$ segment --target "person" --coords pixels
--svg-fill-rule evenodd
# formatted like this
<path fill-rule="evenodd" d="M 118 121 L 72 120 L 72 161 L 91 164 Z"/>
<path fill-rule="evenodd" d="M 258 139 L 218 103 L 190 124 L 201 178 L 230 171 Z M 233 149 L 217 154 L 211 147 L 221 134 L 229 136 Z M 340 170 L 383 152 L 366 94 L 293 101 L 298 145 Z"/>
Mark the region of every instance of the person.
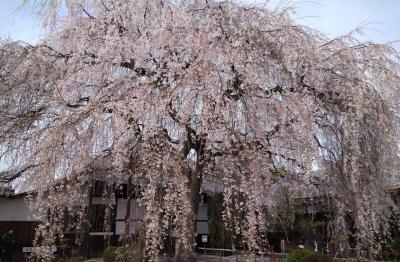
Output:
<path fill-rule="evenodd" d="M 4 253 L 3 256 L 4 257 L 3 260 L 5 262 L 12 262 L 12 245 L 14 242 L 14 238 L 13 231 L 14 230 L 10 229 L 5 233 L 3 234 L 2 239 L 2 244 Z"/>

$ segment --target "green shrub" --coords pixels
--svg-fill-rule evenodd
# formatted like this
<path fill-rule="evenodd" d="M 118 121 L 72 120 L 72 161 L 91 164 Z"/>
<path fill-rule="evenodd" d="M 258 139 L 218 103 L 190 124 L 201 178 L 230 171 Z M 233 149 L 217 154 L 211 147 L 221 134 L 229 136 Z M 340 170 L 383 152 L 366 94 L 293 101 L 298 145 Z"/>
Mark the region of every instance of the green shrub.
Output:
<path fill-rule="evenodd" d="M 312 223 L 311 226 L 313 229 L 320 229 L 325 227 L 326 226 L 326 222 L 324 221 L 316 221 Z"/>
<path fill-rule="evenodd" d="M 118 248 L 116 256 L 116 262 L 131 262 L 133 261 L 138 262 L 143 261 L 143 258 L 141 253 L 138 249 L 137 246 L 125 246 Z"/>
<path fill-rule="evenodd" d="M 357 257 L 357 262 L 368 262 L 368 259 L 363 257 Z"/>
<path fill-rule="evenodd" d="M 294 228 L 293 231 L 296 238 L 296 239 L 300 239 L 306 236 L 306 235 L 309 230 L 310 225 L 310 221 L 306 219 L 303 219 L 298 221 L 294 224 Z"/>
<path fill-rule="evenodd" d="M 316 253 L 309 255 L 305 257 L 300 261 L 302 262 L 332 262 L 335 260 L 329 255 L 327 255 Z"/>
<path fill-rule="evenodd" d="M 116 262 L 116 259 L 118 247 L 110 247 L 106 248 L 103 254 L 103 261 L 106 262 Z"/>
<path fill-rule="evenodd" d="M 129 262 L 133 261 L 138 262 L 143 260 L 141 254 L 135 246 L 125 246 L 121 247 L 110 247 L 106 248 L 103 254 L 103 261 L 106 262 Z"/>
<path fill-rule="evenodd" d="M 289 253 L 287 258 L 287 262 L 302 262 L 302 259 L 313 254 L 314 253 L 310 250 L 308 249 L 297 249 L 290 252 Z"/>
<path fill-rule="evenodd" d="M 397 252 L 400 252 L 400 235 L 396 235 L 392 240 L 391 245 L 390 244 L 391 249 Z"/>

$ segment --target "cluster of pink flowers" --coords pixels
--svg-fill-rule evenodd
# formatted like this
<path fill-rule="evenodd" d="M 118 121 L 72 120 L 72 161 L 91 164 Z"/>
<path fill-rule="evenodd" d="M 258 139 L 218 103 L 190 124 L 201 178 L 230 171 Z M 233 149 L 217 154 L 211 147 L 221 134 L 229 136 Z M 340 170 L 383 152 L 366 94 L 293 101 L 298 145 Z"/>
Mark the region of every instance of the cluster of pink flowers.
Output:
<path fill-rule="evenodd" d="M 235 235 L 241 235 L 249 248 L 257 249 L 264 240 L 267 224 L 265 213 L 277 219 L 277 198 L 285 191 L 291 199 L 312 196 L 325 196 L 332 211 L 330 230 L 332 236 L 341 235 L 346 239 L 351 230 L 355 230 L 357 253 L 371 255 L 380 250 L 383 239 L 388 234 L 392 202 L 385 189 L 398 175 L 399 56 L 390 46 L 357 42 L 351 34 L 331 40 L 319 33 L 295 24 L 286 10 L 271 11 L 259 6 L 246 6 L 229 1 L 101 0 L 47 1 L 38 1 L 49 25 L 46 37 L 35 46 L 6 42 L 0 43 L 0 148 L 8 169 L 17 171 L 10 177 L 39 192 L 35 207 L 45 223 L 37 229 L 37 245 L 43 247 L 38 255 L 51 259 L 56 239 L 62 237 L 63 214 L 66 209 L 80 220 L 73 225 L 80 227 L 85 223 L 85 196 L 88 183 L 94 178 L 93 166 L 109 171 L 103 178 L 111 192 L 121 184 L 132 180 L 141 187 L 139 201 L 146 210 L 144 221 L 146 246 L 145 253 L 149 260 L 156 261 L 166 235 L 171 234 L 177 239 L 182 253 L 189 253 L 193 250 L 195 236 L 194 227 L 200 191 L 221 191 L 224 195 L 224 222 Z M 352 216 L 354 227 L 345 221 L 348 216 Z M 64 188 L 51 190 L 65 180 Z M 203 181 L 216 181 L 214 190 L 212 183 L 205 186 Z"/>

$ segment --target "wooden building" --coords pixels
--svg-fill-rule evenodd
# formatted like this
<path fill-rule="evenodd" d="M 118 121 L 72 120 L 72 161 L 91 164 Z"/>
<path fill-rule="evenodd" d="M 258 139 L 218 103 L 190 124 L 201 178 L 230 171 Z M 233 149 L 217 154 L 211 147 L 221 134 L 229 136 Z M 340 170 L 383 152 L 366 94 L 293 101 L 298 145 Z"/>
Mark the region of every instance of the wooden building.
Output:
<path fill-rule="evenodd" d="M 15 241 L 13 244 L 13 250 L 12 250 L 15 261 L 23 261 L 24 254 L 22 251 L 24 247 L 32 247 L 32 242 L 34 237 L 35 227 L 38 225 L 39 221 L 35 220 L 32 213 L 29 209 L 27 202 L 25 200 L 26 195 L 27 197 L 28 192 L 17 194 L 6 194 L 0 195 L 0 236 L 6 232 L 10 229 L 12 229 L 14 233 L 14 237 Z"/>
<path fill-rule="evenodd" d="M 126 185 L 123 184 L 111 195 L 115 198 L 104 197 L 104 191 L 105 183 L 101 180 L 94 180 L 88 187 L 87 201 L 88 205 L 87 211 L 88 221 L 87 226 L 83 227 L 82 231 L 64 232 L 65 239 L 58 244 L 58 256 L 64 256 L 71 255 L 71 253 L 80 253 L 80 256 L 88 258 L 101 257 L 106 246 L 119 246 L 119 237 L 125 232 L 125 222 L 128 202 Z M 15 240 L 14 249 L 13 253 L 18 255 L 18 261 L 23 261 L 23 247 L 32 247 L 33 243 L 35 228 L 41 222 L 34 219 L 33 215 L 25 199 L 28 194 L 35 195 L 35 192 L 27 192 L 18 194 L 10 193 L 6 195 L 0 195 L 0 235 L 13 228 Z M 133 236 L 137 235 L 143 223 L 144 211 L 144 207 L 140 206 L 136 198 L 133 198 L 130 202 L 129 231 Z M 199 208 L 198 214 L 197 231 L 198 234 L 208 234 L 207 205 L 203 204 Z M 83 236 L 82 244 L 78 249 L 74 244 L 76 235 Z M 109 221 L 104 221 L 106 217 Z M 109 215 L 105 216 L 108 211 Z M 166 247 L 172 249 L 174 247 Z"/>

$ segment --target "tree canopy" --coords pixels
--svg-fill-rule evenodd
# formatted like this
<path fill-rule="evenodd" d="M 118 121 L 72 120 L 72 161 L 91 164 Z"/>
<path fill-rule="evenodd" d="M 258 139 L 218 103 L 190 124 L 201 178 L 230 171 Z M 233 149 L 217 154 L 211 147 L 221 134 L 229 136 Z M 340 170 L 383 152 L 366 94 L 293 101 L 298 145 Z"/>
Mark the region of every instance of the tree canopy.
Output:
<path fill-rule="evenodd" d="M 56 238 L 62 237 L 62 213 L 67 209 L 78 216 L 80 223 L 85 221 L 83 197 L 85 184 L 93 178 L 98 163 L 103 163 L 102 168 L 110 171 L 103 179 L 114 189 L 121 183 L 140 184 L 140 201 L 146 208 L 145 223 L 146 257 L 155 262 L 163 243 L 162 238 L 172 226 L 175 237 L 180 240 L 183 254 L 193 250 L 195 221 L 200 192 L 221 190 L 224 196 L 224 218 L 226 226 L 251 249 L 257 249 L 265 237 L 266 211 L 274 216 L 276 203 L 273 199 L 287 189 L 293 198 L 315 195 L 328 197 L 332 215 L 329 227 L 331 235 L 353 236 L 358 254 L 372 255 L 379 251 L 386 236 L 395 207 L 385 189 L 398 178 L 399 55 L 390 45 L 358 42 L 351 34 L 330 40 L 320 33 L 294 23 L 287 10 L 270 10 L 257 6 L 248 6 L 229 1 L 107 0 L 75 0 L 71 1 L 36 1 L 48 23 L 48 34 L 36 45 L 6 41 L 0 43 L 0 131 L 2 182 L 16 181 L 38 191 L 39 201 L 35 204 L 44 221 L 37 231 L 38 245 L 42 247 L 41 256 L 51 258 Z M 60 187 L 67 188 L 70 197 L 59 196 Z"/>

